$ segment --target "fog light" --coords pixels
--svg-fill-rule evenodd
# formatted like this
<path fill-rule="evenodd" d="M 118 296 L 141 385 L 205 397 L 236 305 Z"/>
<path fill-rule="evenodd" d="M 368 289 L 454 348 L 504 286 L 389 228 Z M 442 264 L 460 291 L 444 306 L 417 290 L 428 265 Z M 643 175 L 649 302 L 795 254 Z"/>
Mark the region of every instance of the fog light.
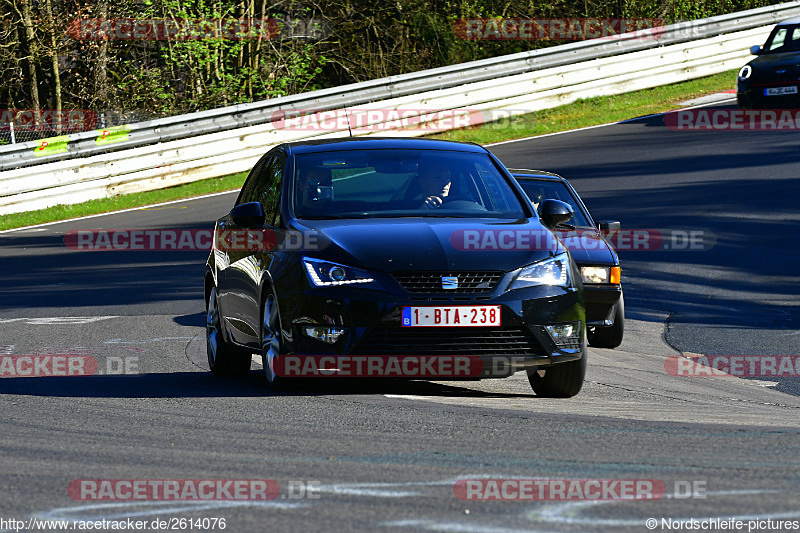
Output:
<path fill-rule="evenodd" d="M 308 337 L 330 344 L 335 343 L 345 331 L 343 328 L 336 328 L 321 326 L 303 326 L 302 329 L 303 333 Z"/>
<path fill-rule="evenodd" d="M 545 328 L 548 332 L 556 345 L 561 348 L 580 348 L 581 321 L 561 324 L 545 325 Z"/>

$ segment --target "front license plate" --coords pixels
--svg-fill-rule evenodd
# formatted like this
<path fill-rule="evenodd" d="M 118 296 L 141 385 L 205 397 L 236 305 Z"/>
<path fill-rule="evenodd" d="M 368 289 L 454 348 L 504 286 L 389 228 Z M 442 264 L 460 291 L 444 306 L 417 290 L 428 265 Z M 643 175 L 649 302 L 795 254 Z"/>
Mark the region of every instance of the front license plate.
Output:
<path fill-rule="evenodd" d="M 465 327 L 488 326 L 501 326 L 500 306 L 438 306 L 434 307 L 402 307 L 402 326 L 407 327 L 419 326 L 430 327 Z"/>
<path fill-rule="evenodd" d="M 764 89 L 764 96 L 773 96 L 789 94 L 798 94 L 798 86 L 788 86 L 786 87 L 780 87 L 768 88 Z"/>

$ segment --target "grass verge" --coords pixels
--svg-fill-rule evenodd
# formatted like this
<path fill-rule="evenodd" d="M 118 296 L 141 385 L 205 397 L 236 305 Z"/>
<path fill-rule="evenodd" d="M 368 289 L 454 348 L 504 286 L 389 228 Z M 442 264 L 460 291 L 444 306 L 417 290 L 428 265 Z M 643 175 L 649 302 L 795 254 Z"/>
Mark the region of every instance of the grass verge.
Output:
<path fill-rule="evenodd" d="M 108 212 L 149 205 L 229 190 L 235 190 L 240 189 L 246 177 L 247 171 L 218 178 L 208 179 L 168 188 L 146 192 L 116 196 L 111 198 L 87 201 L 82 203 L 66 205 L 58 205 L 47 209 L 4 215 L 0 219 L 0 231 L 15 228 Z"/>
<path fill-rule="evenodd" d="M 580 100 L 572 104 L 519 116 L 489 124 L 436 134 L 430 137 L 449 140 L 475 142 L 481 144 L 487 144 L 519 138 L 523 138 L 619 121 L 665 112 L 683 107 L 680 103 L 701 96 L 727 91 L 735 88 L 736 70 L 668 86 L 658 87 L 617 95 Z"/>
<path fill-rule="evenodd" d="M 587 99 L 556 108 L 540 111 L 485 125 L 431 135 L 434 138 L 487 144 L 613 122 L 664 112 L 682 107 L 680 102 L 706 95 L 730 90 L 734 85 L 736 74 L 734 70 L 712 76 L 666 86 L 642 90 L 624 94 Z M 61 205 L 47 209 L 1 216 L 0 221 L 0 231 L 13 228 L 142 206 L 240 188 L 246 176 L 245 172 L 154 191 L 125 195 L 70 205 Z"/>

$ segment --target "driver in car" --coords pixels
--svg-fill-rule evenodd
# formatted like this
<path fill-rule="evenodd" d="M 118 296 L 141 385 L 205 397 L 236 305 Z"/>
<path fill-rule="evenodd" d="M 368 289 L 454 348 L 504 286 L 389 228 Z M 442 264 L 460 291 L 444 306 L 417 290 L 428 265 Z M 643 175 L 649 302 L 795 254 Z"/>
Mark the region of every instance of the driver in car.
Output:
<path fill-rule="evenodd" d="M 330 169 L 315 167 L 311 167 L 300 174 L 298 181 L 299 193 L 299 204 L 306 211 L 314 211 L 326 209 L 332 197 L 332 177 Z"/>
<path fill-rule="evenodd" d="M 420 207 L 429 208 L 438 208 L 444 203 L 444 199 L 449 195 L 452 179 L 450 169 L 445 165 L 441 163 L 432 163 L 424 168 L 420 173 L 420 178 L 419 182 L 423 192 L 418 197 L 422 204 Z"/>

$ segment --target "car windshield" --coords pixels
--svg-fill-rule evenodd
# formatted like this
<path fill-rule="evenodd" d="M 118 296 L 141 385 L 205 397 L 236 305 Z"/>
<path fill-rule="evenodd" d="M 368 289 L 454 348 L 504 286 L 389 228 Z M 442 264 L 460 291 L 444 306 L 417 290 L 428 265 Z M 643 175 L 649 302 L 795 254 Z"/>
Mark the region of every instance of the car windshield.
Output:
<path fill-rule="evenodd" d="M 519 179 L 519 183 L 532 202 L 537 208 L 537 212 L 541 209 L 542 201 L 548 199 L 560 200 L 567 203 L 573 208 L 574 214 L 572 218 L 565 223 L 578 227 L 592 227 L 580 208 L 576 199 L 565 184 L 559 181 L 541 180 Z"/>
<path fill-rule="evenodd" d="M 772 54 L 772 53 L 795 52 L 800 51 L 800 25 L 781 25 L 774 28 L 763 48 L 763 53 Z"/>
<path fill-rule="evenodd" d="M 523 207 L 509 184 L 487 154 L 445 151 L 392 149 L 383 150 L 339 151 L 296 155 L 293 198 L 295 214 L 300 218 L 317 219 L 387 217 L 478 217 L 522 219 L 526 217 Z"/>

